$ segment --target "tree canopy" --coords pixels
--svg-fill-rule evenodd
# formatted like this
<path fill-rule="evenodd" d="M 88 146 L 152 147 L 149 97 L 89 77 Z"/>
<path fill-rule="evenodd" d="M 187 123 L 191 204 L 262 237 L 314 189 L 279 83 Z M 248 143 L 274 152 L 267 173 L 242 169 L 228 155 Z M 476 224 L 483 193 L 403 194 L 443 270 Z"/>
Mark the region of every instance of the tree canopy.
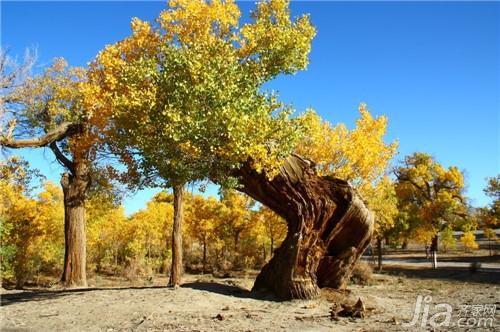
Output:
<path fill-rule="evenodd" d="M 111 114 L 115 128 L 115 149 L 128 152 L 125 162 L 147 174 L 160 179 L 168 186 L 209 178 L 224 185 L 230 177 L 231 169 L 249 161 L 257 171 L 265 171 L 271 177 L 275 174 L 283 158 L 291 152 L 300 133 L 296 122 L 289 118 L 290 109 L 278 101 L 276 96 L 262 91 L 261 87 L 264 82 L 281 74 L 293 73 L 306 67 L 312 39 L 315 32 L 307 16 L 291 20 L 287 1 L 279 0 L 258 3 L 252 15 L 253 22 L 238 27 L 240 12 L 234 1 L 170 1 L 168 8 L 160 13 L 156 23 L 143 22 L 136 18 L 132 22 L 132 35 L 102 51 L 90 68 L 89 79 L 97 87 L 98 113 Z"/>
<path fill-rule="evenodd" d="M 396 168 L 395 172 L 397 179 L 396 191 L 399 199 L 400 209 L 407 216 L 403 218 L 413 224 L 412 231 L 416 232 L 417 237 L 423 242 L 429 241 L 447 226 L 452 226 L 461 220 L 467 220 L 468 215 L 467 206 L 463 193 L 464 189 L 463 175 L 457 167 L 453 166 L 446 168 L 437 162 L 428 154 L 418 152 L 406 157 L 402 165 Z"/>

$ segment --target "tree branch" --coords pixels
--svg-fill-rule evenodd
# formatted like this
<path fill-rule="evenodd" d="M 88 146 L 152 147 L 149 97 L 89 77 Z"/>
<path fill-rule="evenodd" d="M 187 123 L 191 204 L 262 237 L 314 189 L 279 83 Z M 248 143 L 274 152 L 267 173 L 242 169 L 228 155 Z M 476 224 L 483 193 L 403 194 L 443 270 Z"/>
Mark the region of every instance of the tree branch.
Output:
<path fill-rule="evenodd" d="M 70 160 L 62 153 L 58 147 L 56 142 L 54 141 L 52 142 L 51 142 L 49 146 L 55 155 L 57 160 L 64 166 L 74 175 L 75 175 L 75 169 L 74 163 Z"/>
<path fill-rule="evenodd" d="M 400 172 L 396 171 L 394 171 L 394 173 L 397 179 L 401 182 L 406 182 L 410 184 L 420 191 L 427 199 L 432 200 L 429 184 L 426 181 L 425 185 L 427 186 L 427 190 L 426 190 L 421 186 L 414 181 L 408 176 Z"/>
<path fill-rule="evenodd" d="M 53 142 L 59 141 L 80 131 L 81 127 L 80 123 L 62 122 L 58 127 L 51 131 L 45 134 L 44 136 L 24 139 L 14 139 L 6 137 L 0 137 L 0 146 L 17 149 L 17 148 L 36 147 L 44 147 L 51 144 Z"/>

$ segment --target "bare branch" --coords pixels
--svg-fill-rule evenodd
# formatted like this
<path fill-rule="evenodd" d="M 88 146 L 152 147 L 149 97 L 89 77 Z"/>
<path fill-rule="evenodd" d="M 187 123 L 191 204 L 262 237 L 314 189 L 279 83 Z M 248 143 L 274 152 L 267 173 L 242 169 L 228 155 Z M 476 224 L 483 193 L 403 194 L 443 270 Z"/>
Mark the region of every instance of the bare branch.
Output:
<path fill-rule="evenodd" d="M 62 122 L 58 127 L 44 135 L 45 136 L 23 139 L 13 139 L 9 137 L 0 137 L 0 146 L 17 149 L 17 148 L 36 147 L 44 147 L 49 145 L 53 142 L 59 141 L 76 133 L 80 131 L 81 127 L 80 123 Z"/>
<path fill-rule="evenodd" d="M 56 157 L 57 160 L 64 166 L 74 175 L 75 173 L 75 168 L 74 163 L 65 156 L 58 147 L 56 142 L 54 141 L 52 142 L 51 142 L 49 146 L 53 152 Z"/>

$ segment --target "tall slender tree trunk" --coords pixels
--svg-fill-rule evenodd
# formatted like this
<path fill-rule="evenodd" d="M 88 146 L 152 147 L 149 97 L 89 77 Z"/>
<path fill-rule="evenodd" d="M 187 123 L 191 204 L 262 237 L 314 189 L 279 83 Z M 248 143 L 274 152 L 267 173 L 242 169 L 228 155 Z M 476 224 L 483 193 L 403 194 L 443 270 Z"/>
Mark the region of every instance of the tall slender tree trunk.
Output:
<path fill-rule="evenodd" d="M 325 176 L 317 176 L 313 162 L 296 155 L 292 155 L 286 159 L 278 174 L 272 181 L 268 180 L 265 174 L 259 174 L 246 165 L 235 172 L 243 186 L 239 189 L 267 206 L 286 220 L 288 227 L 287 236 L 272 258 L 263 268 L 257 277 L 253 290 L 267 289 L 283 299 L 308 299 L 316 297 L 319 293 L 319 287 L 342 288 L 349 278 L 355 263 L 370 242 L 373 230 L 373 215 L 367 209 L 358 193 L 345 181 Z"/>
<path fill-rule="evenodd" d="M 237 231 L 234 235 L 234 250 L 237 255 L 238 252 L 239 239 L 240 231 Z"/>
<path fill-rule="evenodd" d="M 436 234 L 432 239 L 431 247 L 432 261 L 432 265 L 433 269 L 437 269 L 438 265 L 437 261 L 438 243 L 438 235 Z"/>
<path fill-rule="evenodd" d="M 176 287 L 180 285 L 182 273 L 182 231 L 183 209 L 183 200 L 184 184 L 180 185 L 176 185 L 173 187 L 174 199 L 174 217 L 172 233 L 172 262 L 170 278 L 169 282 L 169 286 Z"/>
<path fill-rule="evenodd" d="M 207 251 L 206 235 L 203 239 L 203 273 L 207 272 L 206 271 L 206 267 Z"/>
<path fill-rule="evenodd" d="M 377 252 L 378 264 L 377 266 L 379 271 L 383 270 L 382 269 L 382 241 L 381 237 L 377 237 Z"/>
<path fill-rule="evenodd" d="M 61 184 L 63 189 L 64 199 L 65 240 L 65 248 L 64 267 L 62 277 L 62 283 L 67 287 L 87 287 L 86 272 L 86 242 L 85 219 L 85 202 L 87 190 L 90 184 L 90 180 L 88 168 L 84 163 L 79 163 L 75 165 L 75 174 L 64 173 L 62 177 Z"/>
<path fill-rule="evenodd" d="M 16 282 L 15 289 L 23 289 L 28 277 L 29 272 L 27 258 L 28 256 L 25 249 L 21 246 L 15 253 L 14 258 L 14 274 Z"/>

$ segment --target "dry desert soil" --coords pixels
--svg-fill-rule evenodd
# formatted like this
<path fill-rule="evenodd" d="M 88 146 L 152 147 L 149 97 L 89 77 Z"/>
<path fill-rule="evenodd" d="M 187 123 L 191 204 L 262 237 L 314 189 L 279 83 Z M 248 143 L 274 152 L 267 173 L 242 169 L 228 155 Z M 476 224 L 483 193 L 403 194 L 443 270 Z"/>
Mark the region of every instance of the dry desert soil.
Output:
<path fill-rule="evenodd" d="M 178 289 L 166 288 L 167 279 L 161 275 L 142 282 L 130 282 L 117 278 L 93 276 L 89 283 L 91 287 L 87 289 L 66 290 L 58 287 L 29 289 L 20 291 L 1 289 L 2 305 L 0 309 L 1 331 L 322 331 L 431 331 L 435 330 L 500 331 L 500 274 L 488 272 L 471 272 L 467 270 L 445 269 L 434 271 L 426 269 L 390 266 L 383 273 L 375 274 L 368 285 L 351 284 L 347 291 L 323 290 L 321 298 L 308 301 L 297 300 L 281 302 L 268 295 L 248 292 L 253 283 L 254 273 L 231 278 L 215 278 L 210 275 L 186 275 L 182 286 Z M 421 327 L 421 319 L 416 326 L 405 328 L 402 324 L 411 320 L 418 295 L 428 296 L 429 317 L 439 311 L 438 303 L 447 303 L 453 307 L 453 316 L 450 325 L 435 328 L 427 324 Z M 472 326 L 457 326 L 461 305 L 480 305 L 495 304 L 497 309 L 493 326 L 482 327 Z M 331 306 L 343 303 L 354 303 L 359 297 L 366 307 L 365 318 L 331 318 L 330 312 Z"/>

